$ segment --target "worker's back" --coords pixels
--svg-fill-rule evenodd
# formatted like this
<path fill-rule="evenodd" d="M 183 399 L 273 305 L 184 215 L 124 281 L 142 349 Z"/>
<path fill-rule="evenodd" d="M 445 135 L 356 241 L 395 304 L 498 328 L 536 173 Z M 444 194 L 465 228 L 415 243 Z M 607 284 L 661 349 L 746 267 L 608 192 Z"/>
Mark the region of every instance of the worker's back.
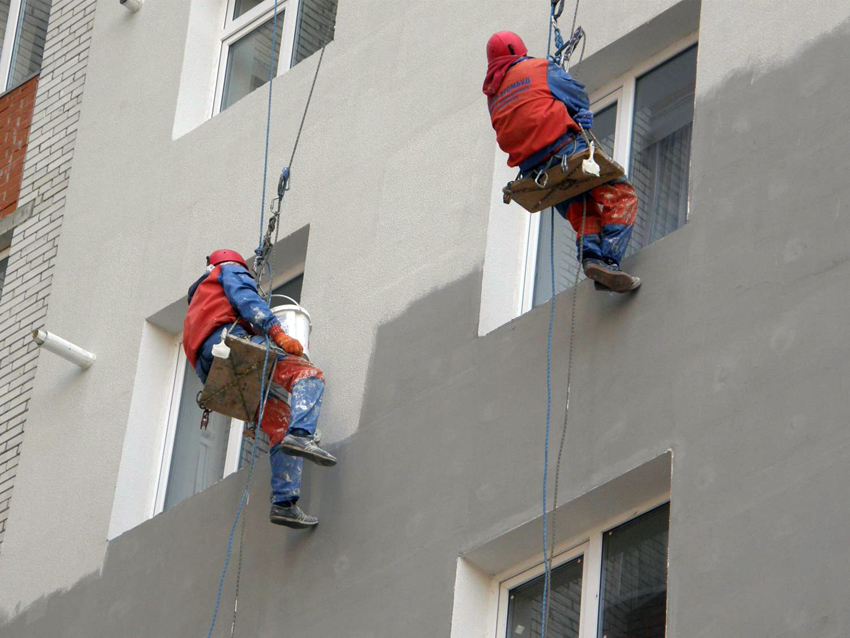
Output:
<path fill-rule="evenodd" d="M 508 165 L 517 166 L 537 152 L 556 141 L 569 130 L 579 131 L 568 112 L 565 103 L 555 98 L 549 84 L 549 63 L 547 59 L 522 58 L 507 70 L 497 92 L 488 98 L 491 121 L 497 135 L 498 144 L 509 156 Z"/>

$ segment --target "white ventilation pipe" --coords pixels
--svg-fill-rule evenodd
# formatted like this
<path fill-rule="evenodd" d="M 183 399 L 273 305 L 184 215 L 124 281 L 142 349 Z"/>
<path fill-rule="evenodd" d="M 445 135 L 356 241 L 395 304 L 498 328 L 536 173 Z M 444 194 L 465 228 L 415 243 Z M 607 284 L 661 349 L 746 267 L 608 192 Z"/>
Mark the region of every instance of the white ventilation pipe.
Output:
<path fill-rule="evenodd" d="M 120 0 L 121 4 L 130 11 L 134 13 L 140 10 L 142 7 L 144 0 Z"/>
<path fill-rule="evenodd" d="M 38 346 L 61 357 L 85 370 L 91 367 L 96 359 L 96 355 L 85 350 L 45 330 L 35 330 L 32 334 L 34 340 Z"/>

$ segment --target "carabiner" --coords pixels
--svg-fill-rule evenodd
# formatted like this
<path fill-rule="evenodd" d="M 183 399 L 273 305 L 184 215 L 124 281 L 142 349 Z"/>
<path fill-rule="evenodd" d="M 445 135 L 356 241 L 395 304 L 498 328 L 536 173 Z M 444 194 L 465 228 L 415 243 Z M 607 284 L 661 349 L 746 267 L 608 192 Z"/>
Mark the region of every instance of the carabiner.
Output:
<path fill-rule="evenodd" d="M 534 181 L 537 186 L 542 189 L 547 187 L 549 179 L 548 171 L 541 171 L 535 176 Z"/>
<path fill-rule="evenodd" d="M 552 17 L 556 20 L 560 18 L 563 13 L 565 6 L 565 0 L 551 0 L 552 10 Z"/>
<path fill-rule="evenodd" d="M 288 167 L 284 167 L 281 173 L 278 185 L 278 198 L 282 199 L 286 191 L 289 190 L 290 168 Z"/>

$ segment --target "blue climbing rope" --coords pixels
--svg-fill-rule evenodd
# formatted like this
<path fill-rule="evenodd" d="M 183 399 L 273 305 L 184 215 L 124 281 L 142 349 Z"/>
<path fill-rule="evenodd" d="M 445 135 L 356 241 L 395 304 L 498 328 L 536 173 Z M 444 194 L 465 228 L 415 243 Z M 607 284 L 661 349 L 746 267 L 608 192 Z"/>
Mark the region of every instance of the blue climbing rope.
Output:
<path fill-rule="evenodd" d="M 268 169 L 273 88 L 273 82 L 275 69 L 274 60 L 276 49 L 276 39 L 278 16 L 278 0 L 274 0 L 274 9 L 272 25 L 272 42 L 269 67 L 267 117 L 265 135 L 264 158 L 261 199 L 260 232 L 257 251 L 262 249 L 264 241 L 264 218 Z M 215 625 L 220 607 L 223 588 L 232 553 L 236 529 L 246 503 L 257 454 L 258 446 L 255 438 L 249 468 L 244 489 L 242 493 L 229 536 L 228 544 L 217 593 L 216 601 L 207 638 L 211 638 Z M 266 334 L 266 346 L 260 392 L 260 406 L 257 424 L 259 428 L 262 422 L 267 391 L 266 386 L 269 353 L 272 347 Z"/>
<path fill-rule="evenodd" d="M 545 638 L 548 613 L 549 590 L 551 585 L 551 559 L 548 554 L 547 546 L 548 540 L 548 519 L 547 494 L 552 402 L 552 351 L 553 333 L 556 305 L 556 291 L 554 269 L 554 212 L 550 210 L 550 250 L 551 294 L 550 309 L 548 327 L 546 375 L 547 397 L 544 448 L 544 466 L 542 484 L 542 541 L 544 564 L 544 581 L 543 602 L 541 612 L 541 637 Z M 553 2 L 551 8 L 547 54 L 547 59 L 551 54 L 553 29 L 555 25 L 557 4 Z"/>
<path fill-rule="evenodd" d="M 554 252 L 555 210 L 550 208 L 550 231 L 549 235 L 550 269 L 550 285 L 551 295 L 547 342 L 547 358 L 546 371 L 547 397 L 544 451 L 544 466 L 542 484 L 542 539 L 544 566 L 544 587 L 541 611 L 541 638 L 546 638 L 551 591 L 552 562 L 555 548 L 555 531 L 554 510 L 557 506 L 561 462 L 568 424 L 572 365 L 573 357 L 576 314 L 577 292 L 583 261 L 583 240 L 587 210 L 585 197 L 583 204 L 583 214 L 580 228 L 578 266 L 573 287 L 568 369 L 567 374 L 567 396 L 564 421 L 557 462 L 552 511 L 552 526 L 551 543 L 548 543 L 549 521 L 547 502 L 552 402 L 552 355 L 553 333 L 556 310 L 556 286 Z M 573 34 L 569 42 L 565 44 L 557 23 L 564 9 L 565 0 L 551 0 L 551 8 L 547 54 L 548 59 L 559 66 L 569 63 L 570 57 L 580 41 L 584 40 L 585 34 L 581 27 L 576 28 L 576 24 L 580 0 L 576 0 L 572 26 Z M 557 51 L 552 55 L 553 39 Z"/>

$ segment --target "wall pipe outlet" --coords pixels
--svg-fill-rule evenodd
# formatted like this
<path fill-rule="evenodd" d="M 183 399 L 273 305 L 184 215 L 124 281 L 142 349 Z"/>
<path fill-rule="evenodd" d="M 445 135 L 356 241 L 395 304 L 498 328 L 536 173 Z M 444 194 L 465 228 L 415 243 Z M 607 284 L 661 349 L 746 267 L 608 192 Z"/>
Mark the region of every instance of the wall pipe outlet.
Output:
<path fill-rule="evenodd" d="M 32 334 L 34 340 L 38 346 L 61 357 L 85 370 L 91 367 L 94 363 L 96 359 L 96 355 L 85 350 L 45 330 L 35 330 Z"/>
<path fill-rule="evenodd" d="M 121 4 L 130 11 L 134 13 L 140 10 L 142 7 L 144 0 L 120 0 Z"/>

